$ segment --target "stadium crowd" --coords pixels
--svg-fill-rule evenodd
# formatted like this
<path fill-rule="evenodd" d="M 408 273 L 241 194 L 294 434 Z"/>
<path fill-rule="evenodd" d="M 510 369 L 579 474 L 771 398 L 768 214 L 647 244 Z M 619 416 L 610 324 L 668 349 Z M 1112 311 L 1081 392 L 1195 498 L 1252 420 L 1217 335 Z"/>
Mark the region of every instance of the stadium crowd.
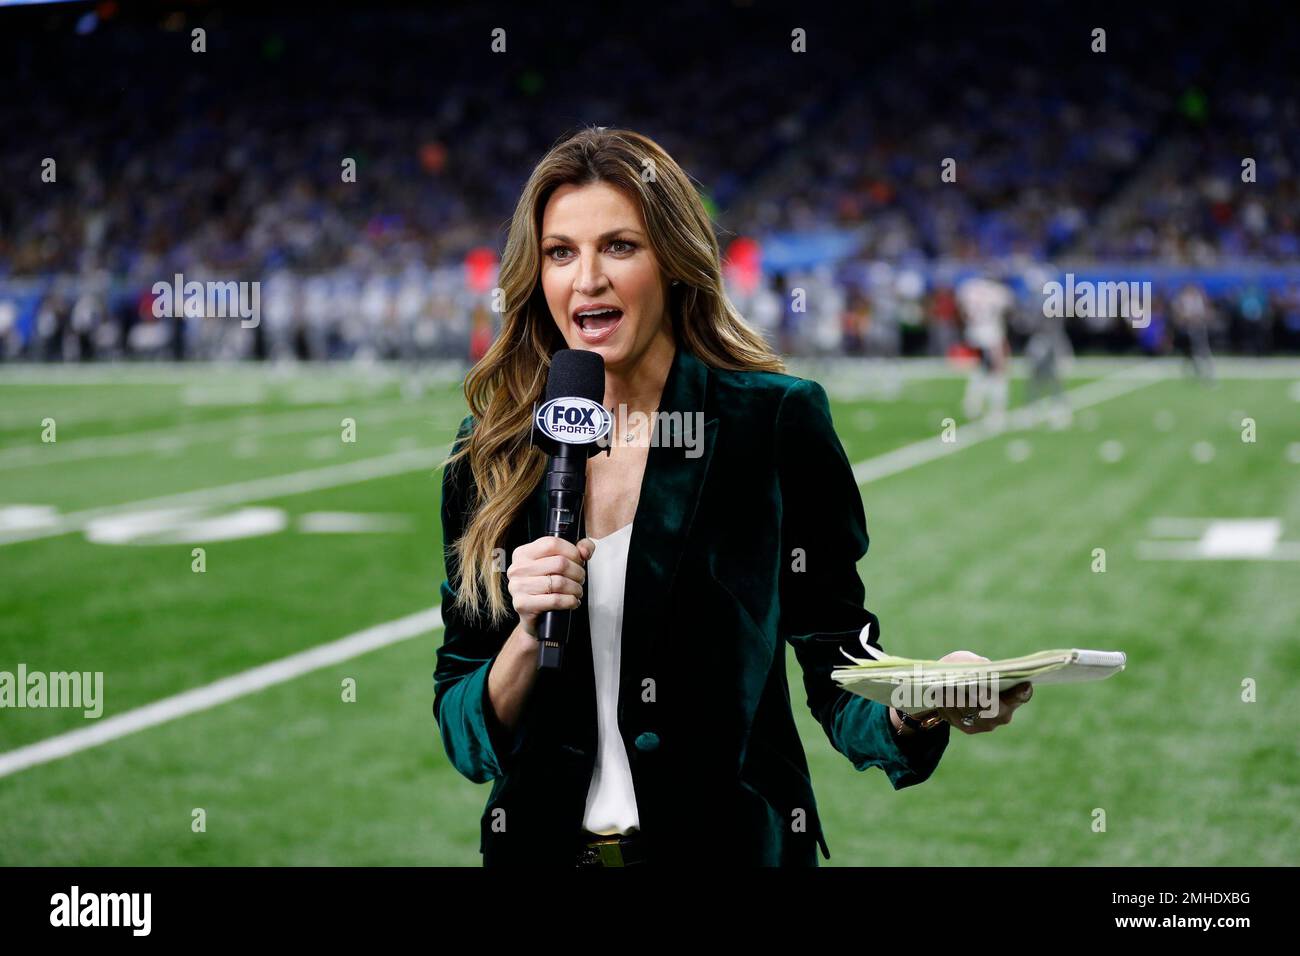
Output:
<path fill-rule="evenodd" d="M 201 55 L 190 48 L 191 19 L 176 13 L 157 21 L 52 23 L 38 45 L 12 34 L 0 41 L 24 92 L 0 103 L 3 128 L 24 131 L 0 151 L 0 360 L 83 360 L 103 357 L 304 358 L 463 356 L 480 349 L 493 324 L 483 281 L 467 281 L 467 257 L 496 254 L 528 167 L 563 131 L 589 123 L 628 126 L 655 136 L 697 179 L 725 247 L 738 236 L 794 253 L 766 258 L 761 281 L 734 286 L 737 304 L 789 354 L 947 354 L 961 339 L 965 317 L 954 292 L 964 271 L 1000 276 L 1016 297 L 1009 333 L 1018 348 L 1041 322 L 1043 281 L 1078 263 L 1151 265 L 1156 286 L 1151 327 L 1139 330 L 1116 318 L 1065 323 L 1074 348 L 1156 353 L 1171 350 L 1185 303 L 1196 297 L 1213 346 L 1256 353 L 1300 348 L 1300 195 L 1290 158 L 1300 155 L 1299 101 L 1288 61 L 1294 24 L 1250 46 L 1218 22 L 1183 19 L 1178 29 L 1199 31 L 1196 57 L 1150 41 L 1157 31 L 1113 31 L 1105 54 L 1082 49 L 1068 70 L 1033 26 L 986 37 L 958 14 L 936 21 L 899 14 L 893 29 L 828 43 L 814 33 L 815 56 L 772 62 L 790 36 L 785 22 L 716 8 L 664 11 L 654 26 L 670 51 L 644 42 L 640 10 L 603 13 L 598 59 L 578 55 L 593 39 L 578 19 L 506 27 L 507 56 L 492 58 L 488 25 L 469 8 L 450 8 L 431 18 L 408 9 L 351 12 L 333 33 L 303 16 L 224 12 Z M 225 319 L 154 315 L 152 285 L 173 278 L 260 282 L 262 319 L 252 334 Z M 806 239 L 838 236 L 833 255 Z M 1254 158 L 1253 181 L 1242 181 L 1242 157 Z M 796 311 L 790 291 L 803 288 L 806 311 Z M 915 44 L 884 43 L 910 28 Z M 56 160 L 54 182 L 42 177 L 47 158 Z M 1231 51 L 1246 48 L 1259 55 L 1247 64 Z M 693 45 L 685 38 L 704 35 L 726 41 Z"/>

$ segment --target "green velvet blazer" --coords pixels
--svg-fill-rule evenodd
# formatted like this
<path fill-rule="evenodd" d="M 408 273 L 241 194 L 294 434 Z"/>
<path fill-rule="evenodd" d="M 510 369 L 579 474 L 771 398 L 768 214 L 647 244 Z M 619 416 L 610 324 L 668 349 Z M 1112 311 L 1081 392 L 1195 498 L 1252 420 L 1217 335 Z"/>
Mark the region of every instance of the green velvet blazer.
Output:
<path fill-rule="evenodd" d="M 898 744 L 885 707 L 841 689 L 829 675 L 847 651 L 861 657 L 863 637 L 879 648 L 879 620 L 866 608 L 857 566 L 870 544 L 859 489 L 831 419 L 826 393 L 818 383 L 788 375 L 713 369 L 678 345 L 661 400 L 659 414 L 702 412 L 704 429 L 691 448 L 651 443 L 631 535 L 624 598 L 618 715 L 649 860 L 667 864 L 818 865 L 817 850 L 830 857 L 791 707 L 785 646 L 790 643 L 801 667 L 808 706 L 834 747 L 859 770 L 879 766 L 897 790 L 930 777 L 950 739 L 947 724 Z M 492 628 L 468 622 L 446 580 L 441 587 L 444 636 L 436 655 L 434 712 L 449 761 L 468 779 L 492 785 L 481 821 L 483 865 L 573 865 L 597 751 L 597 706 L 586 604 L 574 612 L 562 671 L 539 674 L 517 726 L 508 732 L 489 707 L 486 675 L 519 618 Z M 442 516 L 447 574 L 451 578 L 453 545 L 466 527 L 474 492 L 463 458 L 443 473 Z M 547 495 L 540 481 L 502 543 L 506 553 L 545 534 Z M 462 423 L 457 446 L 473 426 L 472 416 Z"/>

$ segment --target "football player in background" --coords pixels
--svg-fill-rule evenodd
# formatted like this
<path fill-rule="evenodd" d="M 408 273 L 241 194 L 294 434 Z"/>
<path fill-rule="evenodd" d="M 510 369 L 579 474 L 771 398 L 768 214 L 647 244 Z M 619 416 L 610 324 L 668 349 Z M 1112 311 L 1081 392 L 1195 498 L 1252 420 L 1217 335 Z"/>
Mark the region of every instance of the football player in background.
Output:
<path fill-rule="evenodd" d="M 1214 380 L 1214 368 L 1209 339 L 1209 327 L 1213 319 L 1212 307 L 1206 294 L 1199 286 L 1189 283 L 1182 288 L 1173 300 L 1172 309 L 1175 331 L 1175 338 L 1186 359 L 1184 366 L 1198 379 L 1211 385 Z"/>
<path fill-rule="evenodd" d="M 965 279 L 956 287 L 956 299 L 963 321 L 966 344 L 978 353 L 978 362 L 971 372 L 963 400 L 963 409 L 968 420 L 987 415 L 990 424 L 1000 428 L 1005 420 L 1009 389 L 1009 347 L 1006 334 L 1007 314 L 1015 304 L 1014 296 L 1007 286 L 993 279 L 975 276 Z"/>
<path fill-rule="evenodd" d="M 1050 399 L 1050 405 L 1046 418 L 1051 427 L 1058 429 L 1067 428 L 1072 422 L 1072 411 L 1062 383 L 1062 366 L 1068 366 L 1073 358 L 1073 348 L 1065 329 L 1064 315 L 1048 313 L 1060 311 L 1041 307 L 1026 309 L 1024 316 L 1029 337 L 1025 347 L 1025 357 L 1031 371 L 1026 392 L 1026 403 L 1031 404 L 1041 399 Z M 1040 266 L 1030 266 L 1026 277 L 1027 287 L 1031 289 L 1045 288 L 1052 274 Z"/>

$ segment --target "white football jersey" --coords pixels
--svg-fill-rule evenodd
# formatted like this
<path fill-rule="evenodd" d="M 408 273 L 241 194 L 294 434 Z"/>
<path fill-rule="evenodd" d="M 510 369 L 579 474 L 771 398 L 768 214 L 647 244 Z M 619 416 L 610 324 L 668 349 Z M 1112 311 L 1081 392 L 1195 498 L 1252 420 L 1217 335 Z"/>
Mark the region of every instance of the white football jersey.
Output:
<path fill-rule="evenodd" d="M 1014 304 L 1014 296 L 1007 287 L 998 282 L 980 277 L 972 277 L 961 282 L 956 289 L 956 298 L 966 318 L 966 339 L 971 346 L 982 349 L 1000 349 L 1006 336 L 1004 315 Z"/>

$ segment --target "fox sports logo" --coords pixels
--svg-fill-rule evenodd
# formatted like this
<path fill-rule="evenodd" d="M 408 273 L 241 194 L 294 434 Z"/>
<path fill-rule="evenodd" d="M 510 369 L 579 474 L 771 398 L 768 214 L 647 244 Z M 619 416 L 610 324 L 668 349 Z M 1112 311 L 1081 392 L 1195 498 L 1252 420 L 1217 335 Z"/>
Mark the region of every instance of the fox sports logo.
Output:
<path fill-rule="evenodd" d="M 609 432 L 612 421 L 611 413 L 600 404 L 591 400 L 577 397 L 560 397 L 545 403 L 537 410 L 535 422 L 542 432 L 557 441 L 570 444 L 585 444 L 597 441 Z"/>

